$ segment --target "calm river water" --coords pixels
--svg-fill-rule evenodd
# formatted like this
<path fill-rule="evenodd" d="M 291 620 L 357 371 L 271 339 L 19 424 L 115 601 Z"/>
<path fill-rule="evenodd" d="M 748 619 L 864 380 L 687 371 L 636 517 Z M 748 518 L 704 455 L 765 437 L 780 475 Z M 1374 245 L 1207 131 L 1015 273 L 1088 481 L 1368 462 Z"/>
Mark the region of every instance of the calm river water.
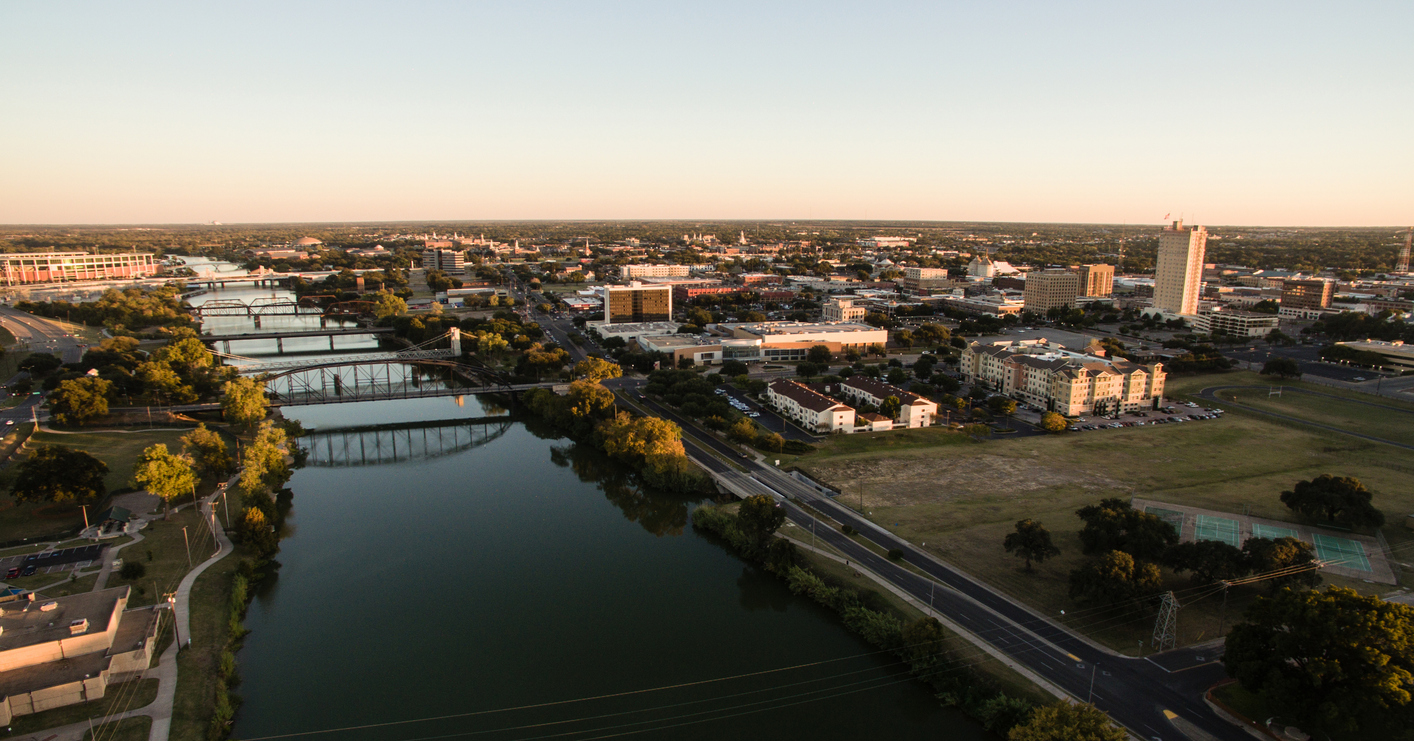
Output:
<path fill-rule="evenodd" d="M 844 629 L 833 614 L 791 594 L 777 578 L 751 568 L 688 524 L 697 500 L 642 490 L 622 467 L 498 406 L 494 400 L 465 397 L 286 408 L 285 413 L 315 432 L 300 441 L 312 454 L 289 484 L 296 495 L 276 574 L 261 585 L 247 616 L 235 737 L 244 739 L 327 730 L 304 739 L 404 740 L 460 737 L 496 739 L 640 737 L 644 738 L 983 739 L 988 734 L 958 712 L 942 708 L 919 683 Z M 218 332 L 250 331 L 250 321 L 222 320 Z"/>

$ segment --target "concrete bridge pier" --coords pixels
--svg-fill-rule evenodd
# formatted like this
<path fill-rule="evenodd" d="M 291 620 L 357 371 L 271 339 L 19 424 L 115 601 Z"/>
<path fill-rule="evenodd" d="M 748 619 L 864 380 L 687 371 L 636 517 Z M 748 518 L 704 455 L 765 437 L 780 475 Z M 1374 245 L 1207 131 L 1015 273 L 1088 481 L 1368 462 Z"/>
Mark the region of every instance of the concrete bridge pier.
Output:
<path fill-rule="evenodd" d="M 222 341 L 222 347 L 225 354 L 229 355 L 231 351 L 230 348 L 230 341 Z"/>
<path fill-rule="evenodd" d="M 277 349 L 277 353 L 283 354 L 283 337 L 276 337 Z"/>

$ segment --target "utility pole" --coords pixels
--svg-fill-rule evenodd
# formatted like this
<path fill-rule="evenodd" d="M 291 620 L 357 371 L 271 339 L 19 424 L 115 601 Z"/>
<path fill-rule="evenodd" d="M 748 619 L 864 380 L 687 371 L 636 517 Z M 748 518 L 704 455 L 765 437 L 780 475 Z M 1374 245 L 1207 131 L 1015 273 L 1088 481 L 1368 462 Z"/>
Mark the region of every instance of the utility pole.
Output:
<path fill-rule="evenodd" d="M 183 645 L 182 644 L 179 628 L 179 622 L 176 618 L 175 603 L 176 592 L 165 593 L 165 596 L 173 616 L 173 625 L 174 637 L 179 648 Z"/>
<path fill-rule="evenodd" d="M 189 571 L 193 566 L 191 555 L 189 538 L 187 530 L 187 526 L 183 526 L 184 541 L 186 546 L 186 551 L 189 563 Z"/>
<path fill-rule="evenodd" d="M 1220 627 L 1218 632 L 1218 636 L 1221 637 L 1225 626 L 1225 614 L 1228 598 L 1228 594 L 1231 584 L 1226 581 L 1222 581 L 1223 589 L 1223 601 L 1220 613 Z"/>
<path fill-rule="evenodd" d="M 1156 620 L 1155 627 L 1151 643 L 1155 647 L 1162 651 L 1174 648 L 1176 644 L 1176 626 L 1177 616 L 1180 605 L 1172 591 L 1165 593 L 1162 599 L 1161 610 Z"/>

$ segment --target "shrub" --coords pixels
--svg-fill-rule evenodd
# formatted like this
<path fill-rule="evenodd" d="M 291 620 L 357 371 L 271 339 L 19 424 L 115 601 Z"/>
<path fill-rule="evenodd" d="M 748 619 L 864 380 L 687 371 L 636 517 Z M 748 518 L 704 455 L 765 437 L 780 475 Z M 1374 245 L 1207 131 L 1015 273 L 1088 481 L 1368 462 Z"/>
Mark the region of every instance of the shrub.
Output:
<path fill-rule="evenodd" d="M 853 534 L 854 531 L 851 525 L 845 524 L 841 526 L 841 530 L 844 534 L 849 535 Z"/>
<path fill-rule="evenodd" d="M 890 549 L 888 552 L 888 558 L 891 560 L 897 561 L 902 559 L 904 555 L 902 549 Z"/>
<path fill-rule="evenodd" d="M 134 581 L 143 578 L 146 572 L 146 568 L 141 562 L 125 562 L 121 568 L 119 574 L 120 578 L 130 581 Z"/>

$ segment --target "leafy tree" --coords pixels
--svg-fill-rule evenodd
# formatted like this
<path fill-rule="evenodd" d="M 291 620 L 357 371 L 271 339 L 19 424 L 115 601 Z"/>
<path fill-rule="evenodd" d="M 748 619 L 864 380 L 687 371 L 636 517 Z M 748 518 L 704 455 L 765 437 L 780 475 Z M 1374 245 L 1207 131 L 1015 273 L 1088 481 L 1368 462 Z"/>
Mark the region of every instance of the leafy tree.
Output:
<path fill-rule="evenodd" d="M 769 452 L 780 452 L 784 449 L 785 441 L 780 434 L 763 430 L 758 436 L 755 441 L 755 446 L 760 449 Z"/>
<path fill-rule="evenodd" d="M 1235 579 L 1248 573 L 1249 563 L 1242 550 L 1223 542 L 1208 540 L 1202 540 L 1175 544 L 1164 552 L 1164 563 L 1177 572 L 1190 571 L 1194 582 L 1204 584 Z"/>
<path fill-rule="evenodd" d="M 1290 358 L 1280 357 L 1269 359 L 1265 362 L 1260 375 L 1271 375 L 1280 378 L 1299 378 L 1302 374 L 1300 367 L 1296 360 Z"/>
<path fill-rule="evenodd" d="M 898 345 L 911 349 L 915 340 L 914 333 L 910 330 L 904 329 L 896 331 L 894 337 Z"/>
<path fill-rule="evenodd" d="M 879 413 L 891 419 L 897 419 L 901 410 L 901 401 L 898 396 L 892 395 L 886 397 L 880 402 Z"/>
<path fill-rule="evenodd" d="M 1307 517 L 1324 519 L 1329 522 L 1337 522 L 1354 527 L 1378 528 L 1384 524 L 1383 513 L 1371 505 L 1372 493 L 1357 479 L 1350 477 L 1333 477 L 1327 473 L 1312 480 L 1298 482 L 1291 491 L 1281 492 L 1281 501 L 1291 509 Z"/>
<path fill-rule="evenodd" d="M 1046 412 L 1041 416 L 1040 425 L 1042 429 L 1048 432 L 1055 433 L 1064 432 L 1068 426 L 1067 422 L 1063 416 L 1054 412 Z"/>
<path fill-rule="evenodd" d="M 202 473 L 217 477 L 223 476 L 233 468 L 233 462 L 223 438 L 217 432 L 210 430 L 202 423 L 189 434 L 181 438 L 183 445 L 183 454 L 191 459 Z"/>
<path fill-rule="evenodd" d="M 1089 704 L 1060 702 L 1034 709 L 1026 722 L 1012 728 L 1007 737 L 1008 741 L 1127 741 L 1129 734 L 1113 723 L 1106 714 Z"/>
<path fill-rule="evenodd" d="M 1273 539 L 1252 537 L 1245 542 L 1242 549 L 1252 572 L 1262 574 L 1291 569 L 1307 569 L 1267 579 L 1272 594 L 1288 585 L 1314 587 L 1320 584 L 1321 578 L 1315 567 L 1315 551 L 1312 545 L 1291 537 Z"/>
<path fill-rule="evenodd" d="M 112 388 L 111 382 L 97 377 L 86 377 L 63 381 L 49 397 L 50 410 L 55 419 L 62 424 L 76 426 L 85 424 L 93 418 L 106 415 L 109 410 L 107 396 Z"/>
<path fill-rule="evenodd" d="M 1097 604 L 1115 604 L 1132 600 L 1154 590 L 1159 585 L 1161 576 L 1158 567 L 1153 564 L 1135 560 L 1130 554 L 1119 551 L 1111 551 L 1072 571 L 1069 578 L 1069 593 L 1072 599 L 1082 602 Z"/>
<path fill-rule="evenodd" d="M 197 482 L 197 477 L 188 460 L 182 456 L 171 453 L 165 444 L 155 444 L 145 449 L 133 469 L 134 479 L 151 493 L 163 499 L 169 512 L 172 501 L 193 493 Z"/>
<path fill-rule="evenodd" d="M 832 354 L 828 347 L 824 345 L 815 345 L 808 350 L 806 359 L 810 362 L 819 365 L 828 365 L 831 359 Z"/>
<path fill-rule="evenodd" d="M 915 673 L 925 678 L 932 676 L 944 665 L 947 657 L 946 640 L 946 633 L 940 622 L 931 617 L 922 617 L 908 624 L 903 628 L 902 635 L 904 656 Z"/>
<path fill-rule="evenodd" d="M 1294 716 L 1307 726 L 1367 738 L 1407 738 L 1414 721 L 1410 690 L 1414 685 L 1414 608 L 1338 587 L 1329 587 L 1323 591 L 1283 590 L 1272 597 L 1259 597 L 1227 638 L 1224 662 L 1228 674 L 1283 713 Z"/>
<path fill-rule="evenodd" d="M 750 418 L 742 417 L 732 424 L 728 430 L 728 436 L 732 439 L 739 442 L 750 442 L 756 439 L 757 435 L 757 428 L 754 422 Z"/>
<path fill-rule="evenodd" d="M 248 377 L 239 377 L 225 383 L 222 388 L 223 396 L 221 402 L 224 419 L 230 422 L 241 425 L 249 425 L 265 418 L 268 408 L 268 401 L 265 395 L 264 384 Z"/>
<path fill-rule="evenodd" d="M 1003 396 L 994 396 L 987 400 L 987 406 L 996 413 L 1002 415 L 1009 415 L 1014 414 L 1017 408 L 1017 401 Z"/>
<path fill-rule="evenodd" d="M 1016 555 L 1025 559 L 1025 568 L 1028 573 L 1033 571 L 1032 561 L 1043 562 L 1048 558 L 1060 555 L 1060 550 L 1053 545 L 1049 531 L 1039 522 L 1029 518 L 1015 523 L 1015 532 L 1007 535 L 1003 543 L 1005 551 Z"/>
<path fill-rule="evenodd" d="M 378 319 L 396 316 L 406 313 L 407 305 L 403 299 L 386 290 L 379 290 L 375 296 L 374 316 Z"/>
<path fill-rule="evenodd" d="M 119 572 L 120 578 L 129 581 L 135 581 L 144 577 L 146 573 L 146 569 L 145 565 L 138 561 L 126 561 Z"/>
<path fill-rule="evenodd" d="M 734 377 L 748 374 L 749 368 L 747 364 L 738 360 L 727 360 L 722 363 L 720 374 L 725 377 Z"/>
<path fill-rule="evenodd" d="M 42 501 L 81 504 L 97 502 L 106 495 L 105 478 L 109 469 L 105 463 L 84 451 L 60 446 L 46 445 L 38 448 L 19 464 L 16 477 L 12 485 L 11 494 L 17 502 Z"/>
<path fill-rule="evenodd" d="M 886 379 L 889 384 L 902 387 L 909 379 L 909 375 L 903 368 L 894 368 L 889 371 Z"/>
<path fill-rule="evenodd" d="M 1116 498 L 1105 498 L 1101 502 L 1077 510 L 1077 514 L 1086 524 L 1079 534 L 1086 554 L 1092 554 L 1115 550 L 1123 551 L 1139 559 L 1151 561 L 1160 561 L 1166 548 L 1178 542 L 1178 534 L 1170 524 L 1155 516 L 1135 509 L 1126 501 Z"/>
<path fill-rule="evenodd" d="M 261 509 L 256 507 L 248 507 L 237 521 L 235 530 L 237 538 L 242 542 L 252 545 L 262 556 L 267 556 L 275 551 L 278 547 L 278 538 L 269 520 Z"/>
<path fill-rule="evenodd" d="M 763 547 L 780 526 L 784 524 L 786 517 L 785 510 L 772 497 L 759 493 L 742 500 L 737 513 L 737 523 L 741 532 L 753 542 L 758 549 Z"/>
<path fill-rule="evenodd" d="M 599 358 L 589 358 L 574 365 L 574 375 L 590 382 L 598 382 L 606 379 L 622 377 L 622 368 L 618 364 Z"/>
<path fill-rule="evenodd" d="M 50 353 L 33 353 L 21 361 L 17 368 L 28 372 L 35 378 L 46 376 L 63 365 L 62 359 Z"/>
<path fill-rule="evenodd" d="M 934 323 L 925 323 L 917 329 L 914 333 L 915 340 L 929 346 L 937 346 L 946 343 L 949 339 L 951 335 L 950 330 L 946 327 L 942 325 Z"/>

